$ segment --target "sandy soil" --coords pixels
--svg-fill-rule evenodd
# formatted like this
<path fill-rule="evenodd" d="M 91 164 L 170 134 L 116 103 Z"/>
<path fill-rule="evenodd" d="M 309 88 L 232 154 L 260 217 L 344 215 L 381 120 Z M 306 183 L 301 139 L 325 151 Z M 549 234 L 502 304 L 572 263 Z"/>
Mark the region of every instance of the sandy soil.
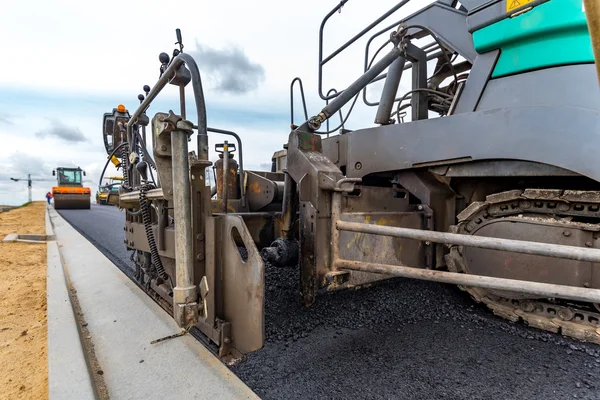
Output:
<path fill-rule="evenodd" d="M 0 318 L 0 391 L 0 399 L 43 399 L 48 397 L 46 285 L 46 244 L 12 243 L 0 243 Z M 45 234 L 44 206 L 44 202 L 35 202 L 27 206 L 0 214 L 0 240 L 10 233 L 22 233 Z"/>

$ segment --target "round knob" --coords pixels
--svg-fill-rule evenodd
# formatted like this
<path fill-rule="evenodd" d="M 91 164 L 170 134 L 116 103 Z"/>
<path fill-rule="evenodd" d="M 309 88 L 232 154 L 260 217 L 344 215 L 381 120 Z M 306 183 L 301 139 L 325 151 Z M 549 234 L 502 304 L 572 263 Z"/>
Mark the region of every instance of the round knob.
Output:
<path fill-rule="evenodd" d="M 146 94 L 148 94 L 150 91 L 150 87 L 148 85 L 144 85 L 143 89 Z"/>
<path fill-rule="evenodd" d="M 170 59 L 169 55 L 167 53 L 162 52 L 159 56 L 159 61 L 163 64 L 165 64 L 169 63 Z"/>

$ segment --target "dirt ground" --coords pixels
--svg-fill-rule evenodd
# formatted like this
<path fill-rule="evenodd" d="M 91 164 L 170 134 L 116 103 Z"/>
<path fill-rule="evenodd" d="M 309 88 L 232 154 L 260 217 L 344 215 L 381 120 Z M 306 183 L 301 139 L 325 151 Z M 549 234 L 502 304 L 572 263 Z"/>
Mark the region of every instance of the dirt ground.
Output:
<path fill-rule="evenodd" d="M 46 244 L 14 243 L 0 243 L 0 317 L 0 381 L 0 399 L 43 399 L 48 397 L 47 338 L 46 287 Z M 35 202 L 24 207 L 0 213 L 0 241 L 9 233 L 45 234 L 45 202 Z"/>

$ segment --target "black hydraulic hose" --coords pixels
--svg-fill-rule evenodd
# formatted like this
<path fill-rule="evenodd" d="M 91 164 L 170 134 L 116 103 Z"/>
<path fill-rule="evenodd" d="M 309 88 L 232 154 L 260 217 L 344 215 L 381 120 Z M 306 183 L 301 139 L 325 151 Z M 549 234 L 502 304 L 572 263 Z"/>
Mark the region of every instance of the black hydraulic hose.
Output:
<path fill-rule="evenodd" d="M 120 148 L 129 143 L 125 142 L 123 142 L 112 151 L 108 158 L 107 162 L 106 162 L 100 177 L 99 185 L 97 186 L 101 186 L 103 177 L 106 171 L 106 169 L 108 165 L 112 158 Z"/>
<path fill-rule="evenodd" d="M 429 28 L 422 25 L 417 24 L 413 24 L 405 27 L 407 29 L 413 28 L 417 28 L 422 30 L 428 32 L 436 42 L 440 48 L 441 52 L 442 52 L 451 71 L 454 77 L 456 83 L 458 80 L 457 75 L 455 71 L 454 66 L 451 61 L 449 57 L 445 48 L 435 33 Z"/>
<path fill-rule="evenodd" d="M 141 186 L 139 200 L 141 214 L 150 250 L 152 263 L 156 270 L 158 277 L 163 280 L 167 280 L 168 276 L 165 272 L 159 255 L 152 228 L 149 202 L 146 196 L 147 191 L 154 189 L 154 185 L 150 184 L 145 184 Z"/>
<path fill-rule="evenodd" d="M 147 161 L 151 168 L 156 170 L 156 166 L 155 162 L 150 156 L 150 155 L 147 150 L 146 145 L 138 130 L 136 133 L 137 138 L 139 142 L 139 146 L 142 150 L 143 156 L 144 154 L 144 159 Z"/>
<path fill-rule="evenodd" d="M 433 93 L 442 97 L 446 96 L 448 100 L 452 99 L 452 95 L 449 95 L 443 92 L 437 91 L 432 89 L 424 88 L 418 88 L 420 89 L 415 89 L 407 92 L 401 97 L 398 103 L 397 109 L 395 113 L 397 118 L 398 122 L 400 121 L 400 114 L 402 103 L 407 97 L 413 93 L 415 93 L 421 91 L 431 93 Z M 393 114 L 389 117 L 392 117 L 394 113 L 391 113 Z"/>

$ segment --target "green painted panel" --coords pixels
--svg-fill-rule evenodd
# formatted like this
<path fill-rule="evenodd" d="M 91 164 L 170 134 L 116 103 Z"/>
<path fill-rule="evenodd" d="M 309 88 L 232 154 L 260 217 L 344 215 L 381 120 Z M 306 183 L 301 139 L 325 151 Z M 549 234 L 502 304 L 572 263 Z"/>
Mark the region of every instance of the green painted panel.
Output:
<path fill-rule="evenodd" d="M 594 59 L 588 30 L 586 17 L 581 0 L 551 0 L 533 8 L 532 10 L 513 18 L 507 18 L 473 33 L 473 38 L 476 50 L 481 53 L 501 48 L 501 55 L 491 77 L 498 77 L 541 68 L 579 63 L 593 63 Z"/>

